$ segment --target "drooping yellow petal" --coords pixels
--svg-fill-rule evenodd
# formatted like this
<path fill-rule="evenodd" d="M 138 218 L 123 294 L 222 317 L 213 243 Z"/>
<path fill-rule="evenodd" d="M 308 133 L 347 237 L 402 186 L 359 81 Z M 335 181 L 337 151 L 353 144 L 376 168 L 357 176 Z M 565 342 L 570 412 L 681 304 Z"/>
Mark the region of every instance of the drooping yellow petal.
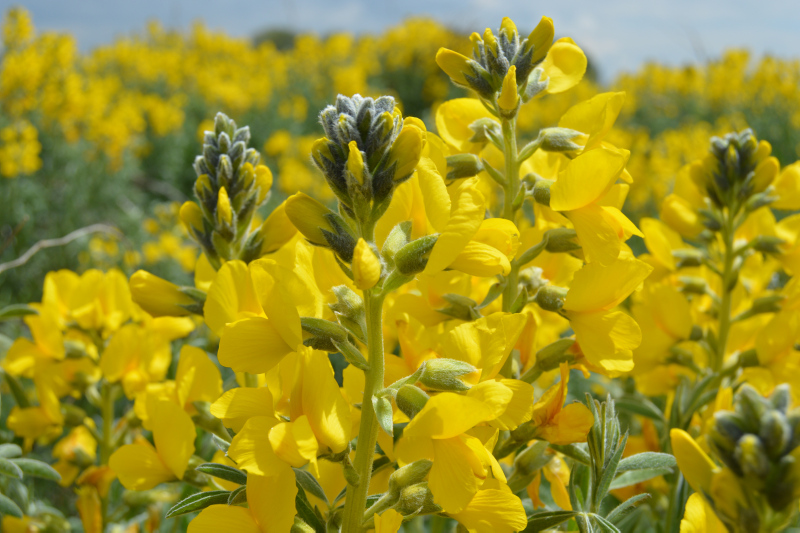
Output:
<path fill-rule="evenodd" d="M 453 147 L 459 152 L 479 153 L 482 144 L 469 142 L 475 132 L 468 127 L 479 118 L 495 118 L 479 100 L 474 98 L 458 98 L 446 101 L 437 108 L 436 115 L 436 124 L 438 133 L 445 142 Z"/>
<path fill-rule="evenodd" d="M 262 317 L 243 318 L 224 327 L 222 331 L 218 356 L 220 364 L 228 367 L 238 372 L 248 372 L 256 374 L 265 373 L 275 366 L 287 355 L 293 352 L 294 348 L 286 344 L 279 332 L 270 320 Z"/>
<path fill-rule="evenodd" d="M 170 282 L 143 270 L 138 270 L 130 278 L 130 289 L 133 300 L 147 312 L 155 317 L 162 316 L 185 316 L 191 313 L 183 307 L 196 303 L 192 298 L 182 293 L 176 285 Z"/>
<path fill-rule="evenodd" d="M 175 380 L 177 385 L 178 399 L 181 406 L 187 407 L 187 403 L 198 401 L 210 402 L 216 400 L 222 392 L 222 380 L 219 370 L 204 350 L 190 345 L 185 345 L 181 348 L 179 361 Z"/>
<path fill-rule="evenodd" d="M 403 516 L 393 509 L 388 509 L 379 515 L 375 514 L 375 533 L 397 533 L 403 522 Z"/>
<path fill-rule="evenodd" d="M 612 264 L 619 256 L 622 246 L 622 241 L 619 234 L 606 213 L 603 207 L 593 204 L 568 212 L 568 218 L 572 222 L 587 261 L 592 264 L 597 263 L 605 265 Z"/>
<path fill-rule="evenodd" d="M 481 381 L 493 377 L 505 361 L 516 343 L 527 321 L 526 317 L 520 314 L 502 313 L 495 313 L 472 322 L 464 323 L 452 329 L 442 342 L 442 356 L 465 361 L 482 370 Z"/>
<path fill-rule="evenodd" d="M 710 492 L 712 479 L 716 466 L 713 462 L 690 435 L 681 429 L 674 428 L 670 432 L 672 450 L 680 469 L 690 486 L 696 491 Z"/>
<path fill-rule="evenodd" d="M 302 416 L 292 422 L 280 423 L 271 428 L 269 435 L 270 443 L 275 454 L 293 467 L 299 468 L 311 461 L 315 461 L 318 448 L 317 441 L 306 416 Z"/>
<path fill-rule="evenodd" d="M 257 299 L 247 265 L 241 261 L 228 261 L 219 270 L 209 290 L 204 308 L 204 314 L 205 320 L 211 330 L 218 335 L 225 325 L 245 317 L 263 314 Z"/>
<path fill-rule="evenodd" d="M 261 234 L 263 237 L 263 242 L 261 252 L 263 254 L 267 254 L 275 252 L 292 239 L 297 232 L 297 230 L 286 214 L 285 209 L 285 201 L 276 207 L 265 220 L 261 227 Z"/>
<path fill-rule="evenodd" d="M 508 403 L 503 413 L 492 422 L 492 425 L 503 430 L 512 430 L 516 428 L 521 424 L 531 419 L 533 404 L 533 399 L 534 391 L 533 386 L 521 380 L 508 379 L 504 379 L 500 382 L 512 391 L 512 398 Z"/>
<path fill-rule="evenodd" d="M 280 464 L 266 476 L 248 474 L 246 490 L 248 503 L 251 513 L 260 527 L 262 533 L 282 533 L 290 530 L 296 513 L 295 508 L 295 498 L 297 494 L 297 487 L 293 470 L 287 464 Z"/>
<path fill-rule="evenodd" d="M 432 251 L 424 272 L 428 274 L 433 274 L 447 268 L 469 242 L 480 226 L 485 214 L 485 201 L 483 195 L 477 190 L 477 178 L 462 180 L 452 197 L 451 215 L 446 225 L 442 231 Z"/>
<path fill-rule="evenodd" d="M 600 199 L 614 183 L 624 168 L 630 154 L 626 151 L 619 151 L 606 148 L 600 148 L 584 153 L 573 159 L 559 175 L 557 180 L 550 188 L 550 208 L 557 211 L 570 211 L 584 207 Z"/>
<path fill-rule="evenodd" d="M 722 522 L 718 519 L 713 510 L 706 502 L 700 493 L 694 493 L 689 498 L 686 504 L 683 518 L 680 525 L 680 533 L 727 533 L 727 529 Z"/>
<path fill-rule="evenodd" d="M 321 230 L 333 231 L 333 227 L 326 217 L 331 211 L 321 203 L 301 191 L 294 195 L 289 197 L 285 202 L 285 212 L 287 216 L 297 229 L 302 233 L 304 237 L 313 243 L 319 245 L 327 246 L 327 242 Z"/>
<path fill-rule="evenodd" d="M 652 267 L 643 262 L 633 258 L 628 257 L 619 259 L 609 265 L 603 265 L 595 263 L 586 264 L 582 269 L 575 273 L 571 287 L 567 295 L 564 305 L 565 310 L 577 312 L 594 312 L 612 309 L 618 305 L 639 286 L 652 270 Z"/>
<path fill-rule="evenodd" d="M 252 515 L 249 509 L 243 507 L 224 505 L 212 505 L 202 510 L 200 514 L 190 521 L 188 526 L 187 533 L 218 533 L 221 531 L 234 531 L 237 533 L 263 533 L 259 526 Z"/>
<path fill-rule="evenodd" d="M 500 218 L 490 218 L 482 221 L 481 225 L 472 240 L 489 245 L 503 253 L 508 259 L 513 259 L 517 252 L 520 246 L 520 231 L 512 221 Z"/>
<path fill-rule="evenodd" d="M 196 433 L 194 425 L 190 417 L 181 407 L 170 401 L 159 401 L 154 412 L 149 413 L 152 423 L 155 446 L 159 456 L 176 478 L 182 479 L 191 457 L 195 449 L 194 444 Z"/>
<path fill-rule="evenodd" d="M 176 480 L 174 473 L 164 464 L 153 446 L 148 443 L 137 443 L 122 446 L 112 454 L 109 460 L 109 466 L 117 475 L 123 486 L 129 490 L 149 490 L 163 482 Z"/>
<path fill-rule="evenodd" d="M 275 418 L 259 416 L 248 419 L 239 433 L 233 437 L 227 455 L 236 463 L 237 467 L 253 475 L 269 476 L 275 469 L 287 465 L 276 456 L 269 444 L 269 433 L 271 428 L 278 423 Z"/>
<path fill-rule="evenodd" d="M 327 446 L 335 453 L 343 451 L 350 439 L 351 426 L 350 407 L 342 396 L 334 377 L 327 353 L 318 351 L 307 350 L 302 355 L 303 366 L 302 373 L 303 384 L 302 393 L 302 411 L 308 418 L 309 423 L 319 442 Z"/>
<path fill-rule="evenodd" d="M 470 240 L 450 264 L 448 268 L 479 277 L 490 277 L 502 274 L 507 275 L 511 269 L 509 258 L 499 250 L 487 244 Z"/>
<path fill-rule="evenodd" d="M 587 67 L 587 59 L 583 51 L 570 38 L 560 38 L 549 49 L 547 55 L 541 65 L 544 71 L 544 75 L 549 78 L 547 93 L 554 94 L 563 92 L 577 85 L 582 79 Z"/>
<path fill-rule="evenodd" d="M 435 439 L 447 439 L 459 435 L 479 423 L 494 418 L 495 410 L 479 399 L 448 392 L 444 392 L 432 397 L 418 414 L 412 420 L 404 430 L 404 437 L 427 437 Z"/>
<path fill-rule="evenodd" d="M 225 425 L 238 433 L 248 419 L 257 416 L 263 416 L 274 417 L 272 394 L 267 387 L 237 387 L 226 392 L 209 407 L 212 415 L 222 420 Z"/>
<path fill-rule="evenodd" d="M 419 186 L 421 190 L 426 215 L 432 227 L 437 231 L 443 231 L 447 224 L 451 210 L 451 200 L 443 179 L 432 160 L 428 158 L 422 158 L 418 166 Z"/>
<path fill-rule="evenodd" d="M 435 458 L 429 476 L 429 486 L 434 498 L 434 502 L 441 506 L 445 512 L 456 513 L 464 509 L 476 493 L 487 473 L 471 449 L 458 437 L 445 439 L 437 439 L 433 441 Z"/>
<path fill-rule="evenodd" d="M 633 351 L 641 342 L 641 331 L 635 320 L 624 312 L 580 313 L 569 316 L 570 324 L 575 332 L 576 339 L 582 351 L 590 363 L 612 373 L 627 372 L 633 369 Z"/>
<path fill-rule="evenodd" d="M 464 74 L 468 74 L 472 75 L 473 70 L 469 63 L 469 58 L 457 52 L 444 48 L 440 48 L 437 52 L 435 59 L 440 68 L 456 83 L 465 86 L 468 84 Z"/>
<path fill-rule="evenodd" d="M 590 150 L 599 146 L 605 136 L 612 128 L 621 110 L 625 100 L 625 92 L 609 92 L 599 94 L 572 107 L 562 116 L 558 123 L 559 127 L 572 129 L 588 135 L 584 148 L 586 150 Z"/>
<path fill-rule="evenodd" d="M 527 518 L 524 508 L 520 499 L 509 491 L 497 489 L 480 490 L 463 511 L 450 515 L 471 532 L 480 533 L 511 533 L 524 530 L 527 525 Z"/>

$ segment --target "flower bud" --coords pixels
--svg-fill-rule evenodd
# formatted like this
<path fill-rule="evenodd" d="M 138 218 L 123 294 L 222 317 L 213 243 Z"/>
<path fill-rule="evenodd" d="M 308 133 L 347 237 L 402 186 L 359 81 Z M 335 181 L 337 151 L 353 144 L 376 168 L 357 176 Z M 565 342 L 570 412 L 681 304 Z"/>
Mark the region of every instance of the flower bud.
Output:
<path fill-rule="evenodd" d="M 438 239 L 438 235 L 429 235 L 412 241 L 401 248 L 395 255 L 394 259 L 397 270 L 403 274 L 408 275 L 416 274 L 424 270 L 431 252 Z"/>
<path fill-rule="evenodd" d="M 550 152 L 569 152 L 581 150 L 584 147 L 576 143 L 572 140 L 583 135 L 582 133 L 571 129 L 558 127 L 552 127 L 550 128 L 545 128 L 540 131 L 538 139 L 542 150 Z"/>
<path fill-rule="evenodd" d="M 446 158 L 447 164 L 447 179 L 452 180 L 472 177 L 483 171 L 483 166 L 479 157 L 473 154 L 466 153 L 453 155 Z"/>
<path fill-rule="evenodd" d="M 535 297 L 535 301 L 542 309 L 553 312 L 559 311 L 563 306 L 567 293 L 567 289 L 551 285 L 547 285 L 539 289 Z"/>
<path fill-rule="evenodd" d="M 186 308 L 196 305 L 196 300 L 187 295 L 176 285 L 141 269 L 131 276 L 129 284 L 133 301 L 153 317 L 170 316 L 185 316 L 192 313 Z"/>
<path fill-rule="evenodd" d="M 504 253 L 491 245 L 472 240 L 468 242 L 457 256 L 447 267 L 473 276 L 484 277 L 491 277 L 499 274 L 508 275 L 511 269 L 510 261 Z"/>
<path fill-rule="evenodd" d="M 569 252 L 580 248 L 581 246 L 576 242 L 577 234 L 575 230 L 570 228 L 555 228 L 547 232 L 547 242 L 545 248 L 549 253 L 560 253 Z"/>
<path fill-rule="evenodd" d="M 519 102 L 519 97 L 517 89 L 516 72 L 516 68 L 513 64 L 509 68 L 503 80 L 501 91 L 497 101 L 499 107 L 502 112 L 507 115 L 513 116 L 516 112 Z"/>
<path fill-rule="evenodd" d="M 311 151 L 312 158 L 316 165 L 324 172 L 330 167 L 335 164 L 335 159 L 331 152 L 330 146 L 331 142 L 328 138 L 324 137 L 315 141 L 312 146 Z"/>
<path fill-rule="evenodd" d="M 294 516 L 294 522 L 290 530 L 290 533 L 315 533 L 316 530 L 305 522 L 298 516 Z"/>
<path fill-rule="evenodd" d="M 333 233 L 334 229 L 327 216 L 333 212 L 316 200 L 302 192 L 299 192 L 294 195 L 289 197 L 285 202 L 285 211 L 287 216 L 292 223 L 303 235 L 307 239 L 314 244 L 324 246 L 328 246 L 328 241 L 322 232 L 324 230 Z"/>
<path fill-rule="evenodd" d="M 460 378 L 477 372 L 476 368 L 467 362 L 445 358 L 436 358 L 427 361 L 423 371 L 418 381 L 430 389 L 441 391 L 465 391 L 471 389 L 471 384 L 467 383 Z"/>
<path fill-rule="evenodd" d="M 362 153 L 358 148 L 356 141 L 350 141 L 348 145 L 349 153 L 346 165 L 348 171 L 360 185 L 364 185 L 365 175 L 365 167 Z"/>
<path fill-rule="evenodd" d="M 221 187 L 218 194 L 218 198 L 216 210 L 216 216 L 217 224 L 221 226 L 228 225 L 226 226 L 231 226 L 233 221 L 233 214 L 230 200 L 225 187 Z"/>
<path fill-rule="evenodd" d="M 784 244 L 784 240 L 774 236 L 766 235 L 759 235 L 750 242 L 753 249 L 761 253 L 774 254 L 781 254 L 780 246 Z"/>
<path fill-rule="evenodd" d="M 706 280 L 700 277 L 688 276 L 681 276 L 679 280 L 683 285 L 682 290 L 687 293 L 703 295 L 707 293 L 708 289 L 708 284 Z"/>
<path fill-rule="evenodd" d="M 191 235 L 193 231 L 199 233 L 203 233 L 203 213 L 199 206 L 194 201 L 187 201 L 182 204 L 179 212 L 179 216 L 188 233 Z"/>
<path fill-rule="evenodd" d="M 427 459 L 420 459 L 404 466 L 398 469 L 391 474 L 388 481 L 389 491 L 395 493 L 406 487 L 422 482 L 428 474 L 434 462 Z"/>
<path fill-rule="evenodd" d="M 745 476 L 751 475 L 761 479 L 766 476 L 769 470 L 769 460 L 766 454 L 762 443 L 756 435 L 750 434 L 746 434 L 740 440 L 734 453 L 734 455 L 740 466 L 742 471 Z"/>
<path fill-rule="evenodd" d="M 411 419 L 422 410 L 429 399 L 428 394 L 418 387 L 410 384 L 407 384 L 400 387 L 396 393 L 395 400 L 398 408 Z"/>
<path fill-rule="evenodd" d="M 428 482 L 423 482 L 406 487 L 402 489 L 399 500 L 395 507 L 396 510 L 405 516 L 413 513 L 424 514 L 435 513 L 441 511 L 441 507 L 434 502 L 433 495 L 428 486 Z"/>
<path fill-rule="evenodd" d="M 266 165 L 257 165 L 255 168 L 255 183 L 258 188 L 257 206 L 263 204 L 269 193 L 273 183 L 273 176 L 271 171 Z"/>
<path fill-rule="evenodd" d="M 329 306 L 341 324 L 359 338 L 363 339 L 366 331 L 366 318 L 363 300 L 360 295 L 345 285 L 339 285 L 331 289 L 338 300 Z"/>
<path fill-rule="evenodd" d="M 550 188 L 554 181 L 555 180 L 542 179 L 535 181 L 533 192 L 533 196 L 535 201 L 540 204 L 549 207 L 550 203 Z"/>
<path fill-rule="evenodd" d="M 393 178 L 395 183 L 399 183 L 410 177 L 419 162 L 422 152 L 424 141 L 424 131 L 417 126 L 410 123 L 405 125 L 400 132 L 392 145 L 389 162 L 389 165 L 396 164 Z"/>
<path fill-rule="evenodd" d="M 532 64 L 537 64 L 543 60 L 552 45 L 554 37 L 554 27 L 552 19 L 543 16 L 539 23 L 533 31 L 529 35 L 525 47 L 525 51 L 534 50 L 531 59 Z"/>
<path fill-rule="evenodd" d="M 445 48 L 440 48 L 437 53 L 435 60 L 439 67 L 458 85 L 465 86 L 469 85 L 465 77 L 465 73 L 469 73 L 469 75 L 473 75 L 473 70 L 469 62 L 469 58 L 461 54 Z"/>
<path fill-rule="evenodd" d="M 510 41 L 514 41 L 518 34 L 517 28 L 513 21 L 508 17 L 504 17 L 501 22 L 500 33 L 505 34 L 506 38 Z"/>
<path fill-rule="evenodd" d="M 785 416 L 777 410 L 767 411 L 760 421 L 760 427 L 759 436 L 764 445 L 765 450 L 771 459 L 778 459 L 786 452 L 792 436 L 792 431 L 788 424 Z"/>
<path fill-rule="evenodd" d="M 373 251 L 369 244 L 364 239 L 360 238 L 357 242 L 353 253 L 352 268 L 354 282 L 357 287 L 362 290 L 367 290 L 375 286 L 380 279 L 382 266 L 380 260 Z"/>

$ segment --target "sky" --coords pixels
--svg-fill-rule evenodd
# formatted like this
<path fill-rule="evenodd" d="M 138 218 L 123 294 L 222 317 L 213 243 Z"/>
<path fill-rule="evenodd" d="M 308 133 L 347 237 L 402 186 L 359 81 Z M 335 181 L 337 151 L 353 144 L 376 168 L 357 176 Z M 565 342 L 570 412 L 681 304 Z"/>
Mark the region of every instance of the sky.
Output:
<path fill-rule="evenodd" d="M 599 70 L 602 79 L 607 81 L 623 71 L 634 71 L 645 61 L 654 60 L 671 65 L 690 64 L 719 56 L 728 47 L 747 47 L 757 56 L 768 54 L 784 57 L 800 57 L 800 0 L 560 0 L 550 2 L 527 0 L 233 0 L 25 0 L 16 3 L 29 9 L 38 29 L 64 31 L 73 34 L 84 51 L 111 42 L 115 37 L 141 31 L 149 19 L 159 19 L 166 27 L 187 28 L 194 20 L 203 19 L 208 26 L 236 36 L 246 37 L 266 28 L 281 27 L 324 34 L 341 31 L 377 33 L 411 16 L 429 16 L 466 33 L 498 27 L 503 16 L 510 16 L 521 30 L 530 30 L 544 14 L 554 19 L 557 36 L 570 36 L 584 49 Z M 0 0 L 0 11 L 5 11 L 6 0 Z"/>

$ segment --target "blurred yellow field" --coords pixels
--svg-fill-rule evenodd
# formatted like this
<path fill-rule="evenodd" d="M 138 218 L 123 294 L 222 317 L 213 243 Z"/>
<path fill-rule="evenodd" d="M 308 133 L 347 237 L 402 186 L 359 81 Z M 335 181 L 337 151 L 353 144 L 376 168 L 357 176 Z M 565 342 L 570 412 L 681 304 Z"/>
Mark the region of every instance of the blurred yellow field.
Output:
<path fill-rule="evenodd" d="M 0 475 L 0 530 L 12 532 L 216 532 L 234 528 L 250 532 L 704 532 L 767 533 L 800 528 L 800 385 L 795 378 L 800 366 L 800 199 L 800 61 L 733 51 L 699 65 L 675 67 L 652 62 L 604 83 L 578 35 L 561 38 L 557 22 L 543 16 L 529 32 L 503 17 L 500 27 L 466 35 L 427 18 L 408 19 L 380 33 L 295 34 L 268 31 L 255 40 L 231 36 L 198 23 L 185 33 L 151 23 L 144 31 L 83 52 L 70 34 L 37 31 L 28 10 L 13 7 L 4 13 L 0 71 Z"/>

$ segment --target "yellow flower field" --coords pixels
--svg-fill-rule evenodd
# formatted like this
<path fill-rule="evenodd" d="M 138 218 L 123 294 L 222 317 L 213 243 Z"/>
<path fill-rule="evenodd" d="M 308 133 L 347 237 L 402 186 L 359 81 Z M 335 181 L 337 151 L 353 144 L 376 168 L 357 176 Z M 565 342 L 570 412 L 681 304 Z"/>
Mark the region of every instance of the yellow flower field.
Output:
<path fill-rule="evenodd" d="M 4 14 L 0 70 L 0 359 L 0 530 L 12 532 L 293 532 L 550 532 L 769 533 L 800 528 L 800 284 L 800 80 L 800 62 L 731 51 L 698 67 L 643 66 L 606 84 L 599 82 L 578 35 L 558 38 L 558 20 L 512 21 L 467 36 L 427 19 L 409 19 L 380 34 L 236 38 L 196 25 L 184 34 L 157 25 L 84 54 L 70 35 L 38 32 L 26 10 L 12 7 Z"/>

